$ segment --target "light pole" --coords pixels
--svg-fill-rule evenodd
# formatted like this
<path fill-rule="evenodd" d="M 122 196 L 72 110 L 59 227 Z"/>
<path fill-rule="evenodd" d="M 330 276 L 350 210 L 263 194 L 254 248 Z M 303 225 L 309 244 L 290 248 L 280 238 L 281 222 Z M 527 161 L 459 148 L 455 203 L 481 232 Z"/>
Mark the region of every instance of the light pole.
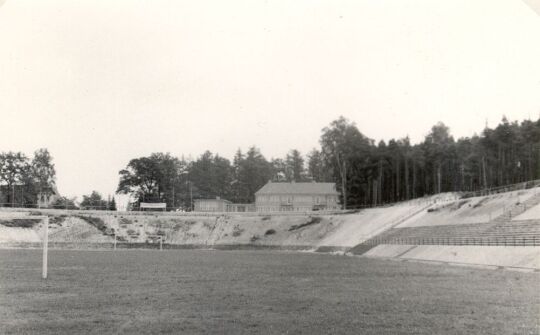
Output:
<path fill-rule="evenodd" d="M 337 157 L 338 168 L 340 169 L 340 173 L 342 181 L 342 186 L 343 202 L 343 206 L 346 211 L 347 208 L 347 197 L 346 184 L 347 178 L 346 161 L 344 158 L 342 162 L 340 162 L 340 155 L 338 151 L 336 158 Z"/>
<path fill-rule="evenodd" d="M 343 203 L 343 209 L 347 209 L 347 189 L 346 191 L 347 183 L 347 172 L 346 159 L 343 154 L 342 156 L 341 154 L 337 147 L 337 143 L 334 139 L 334 141 L 332 141 L 333 148 L 332 148 L 336 156 L 336 159 L 338 167 L 340 174 L 342 187 Z M 341 155 L 341 160 L 340 158 Z"/>
<path fill-rule="evenodd" d="M 175 209 L 175 180 L 173 180 L 172 189 L 172 202 L 173 212 Z"/>
<path fill-rule="evenodd" d="M 192 182 L 188 180 L 190 193 L 190 211 L 193 211 L 193 201 L 192 186 Z"/>
<path fill-rule="evenodd" d="M 189 179 L 189 177 L 187 177 L 186 180 L 186 185 L 189 184 L 190 202 L 189 207 L 190 211 L 193 211 L 193 200 L 192 187 L 192 183 Z M 189 172 L 184 168 L 180 171 L 179 175 L 185 175 L 189 176 Z"/>

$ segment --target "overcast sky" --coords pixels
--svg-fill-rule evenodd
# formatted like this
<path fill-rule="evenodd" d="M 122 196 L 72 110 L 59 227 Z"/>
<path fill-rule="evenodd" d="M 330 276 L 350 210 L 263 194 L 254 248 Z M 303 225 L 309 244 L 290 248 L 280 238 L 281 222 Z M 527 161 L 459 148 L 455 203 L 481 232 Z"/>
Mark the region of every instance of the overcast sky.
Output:
<path fill-rule="evenodd" d="M 48 147 L 56 164 L 58 189 L 65 196 L 80 196 L 96 189 L 104 195 L 115 193 L 119 172 L 131 159 L 159 151 L 195 157 L 207 149 L 231 159 L 236 149 L 257 145 L 267 158 L 284 156 L 289 149 L 296 148 L 305 153 L 317 146 L 322 128 L 341 115 L 355 122 L 362 133 L 376 140 L 409 136 L 416 144 L 438 120 L 449 126 L 455 137 L 470 136 L 482 130 L 487 120 L 494 127 L 505 114 L 510 120 L 537 119 L 540 114 L 540 16 L 522 1 L 433 1 L 337 1 L 291 0 L 201 1 L 112 1 L 108 0 L 60 1 L 0 0 L 0 80 L 0 151 L 22 151 L 30 156 L 37 148 Z"/>

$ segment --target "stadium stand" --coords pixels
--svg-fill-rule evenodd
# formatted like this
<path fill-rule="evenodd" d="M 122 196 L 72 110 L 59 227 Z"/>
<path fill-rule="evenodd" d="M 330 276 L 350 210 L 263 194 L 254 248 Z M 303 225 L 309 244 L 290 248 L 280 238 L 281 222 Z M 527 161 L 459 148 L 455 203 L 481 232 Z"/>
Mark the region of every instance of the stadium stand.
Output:
<path fill-rule="evenodd" d="M 469 245 L 540 246 L 540 219 L 526 220 L 511 220 L 529 209 L 540 204 L 540 194 L 535 193 L 522 203 L 517 203 L 489 221 L 485 222 L 463 224 L 461 223 L 439 225 L 435 224 L 423 226 L 394 227 L 348 250 L 354 254 L 363 254 L 378 245 L 385 244 L 430 245 Z"/>

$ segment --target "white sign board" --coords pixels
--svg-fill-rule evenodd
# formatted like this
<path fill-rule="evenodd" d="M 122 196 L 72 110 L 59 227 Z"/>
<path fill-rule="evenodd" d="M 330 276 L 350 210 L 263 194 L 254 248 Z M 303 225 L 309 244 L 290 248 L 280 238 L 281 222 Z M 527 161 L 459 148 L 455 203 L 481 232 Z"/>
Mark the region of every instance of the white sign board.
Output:
<path fill-rule="evenodd" d="M 143 209 L 143 208 L 158 209 L 166 209 L 166 203 L 147 203 L 141 202 L 140 204 L 140 208 Z"/>

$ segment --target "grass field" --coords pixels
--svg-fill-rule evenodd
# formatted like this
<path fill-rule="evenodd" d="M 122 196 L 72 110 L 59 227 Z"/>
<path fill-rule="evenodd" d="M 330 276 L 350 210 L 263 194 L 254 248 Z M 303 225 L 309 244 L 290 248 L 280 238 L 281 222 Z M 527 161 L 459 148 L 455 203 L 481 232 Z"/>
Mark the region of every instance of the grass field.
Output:
<path fill-rule="evenodd" d="M 234 334 L 253 333 L 330 334 L 538 334 L 540 310 L 540 277 L 538 273 L 525 273 L 414 263 L 405 263 L 354 257 L 268 251 L 221 251 L 187 250 L 160 251 L 150 250 L 95 251 L 50 251 L 49 280 L 41 280 L 41 253 L 37 250 L 0 250 L 0 334 L 126 334 L 193 333 Z"/>

